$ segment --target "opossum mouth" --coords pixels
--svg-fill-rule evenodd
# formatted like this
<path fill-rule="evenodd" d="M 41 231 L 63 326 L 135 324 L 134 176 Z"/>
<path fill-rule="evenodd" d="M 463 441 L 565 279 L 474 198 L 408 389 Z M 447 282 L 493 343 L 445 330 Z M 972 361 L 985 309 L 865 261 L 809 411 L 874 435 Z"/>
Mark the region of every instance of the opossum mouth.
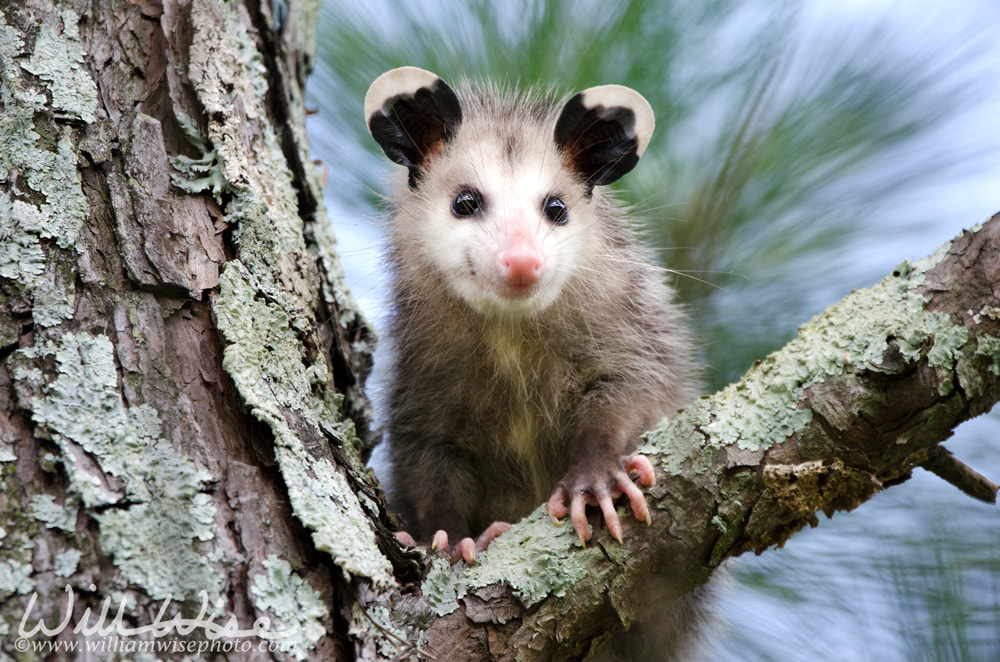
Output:
<path fill-rule="evenodd" d="M 486 282 L 477 279 L 470 290 L 466 288 L 464 298 L 474 309 L 500 316 L 520 316 L 537 312 L 547 307 L 550 302 L 551 290 L 543 283 L 522 284 L 512 283 L 505 280 L 493 280 Z"/>
<path fill-rule="evenodd" d="M 499 294 L 502 298 L 509 299 L 528 299 L 536 292 L 538 283 L 537 281 L 532 283 L 504 282 L 500 288 Z"/>

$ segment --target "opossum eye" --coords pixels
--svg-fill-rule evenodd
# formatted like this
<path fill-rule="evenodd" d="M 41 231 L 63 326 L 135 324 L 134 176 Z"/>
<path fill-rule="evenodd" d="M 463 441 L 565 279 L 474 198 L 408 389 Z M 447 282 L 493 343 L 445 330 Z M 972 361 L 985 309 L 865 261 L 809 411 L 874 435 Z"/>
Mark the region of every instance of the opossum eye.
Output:
<path fill-rule="evenodd" d="M 559 198 L 555 196 L 549 196 L 543 201 L 542 210 L 546 217 L 554 224 L 560 225 L 566 223 L 568 219 L 568 211 L 564 202 Z"/>
<path fill-rule="evenodd" d="M 482 209 L 482 199 L 481 195 L 478 191 L 470 189 L 465 189 L 460 192 L 453 201 L 451 207 L 452 213 L 457 217 L 469 217 L 478 214 Z"/>

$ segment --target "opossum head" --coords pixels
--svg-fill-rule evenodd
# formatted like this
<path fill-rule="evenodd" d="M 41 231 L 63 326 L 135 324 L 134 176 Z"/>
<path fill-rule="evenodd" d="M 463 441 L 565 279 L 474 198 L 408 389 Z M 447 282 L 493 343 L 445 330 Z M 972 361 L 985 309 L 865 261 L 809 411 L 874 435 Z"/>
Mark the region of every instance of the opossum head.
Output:
<path fill-rule="evenodd" d="M 642 96 L 627 87 L 612 85 L 589 88 L 560 104 L 541 98 L 511 94 L 488 86 L 462 86 L 457 93 L 435 74 L 412 66 L 383 73 L 370 87 L 364 103 L 369 130 L 391 160 L 407 168 L 407 181 L 395 198 L 391 240 L 403 270 L 419 271 L 473 308 L 490 314 L 518 316 L 544 310 L 570 288 L 575 278 L 601 279 L 594 258 L 606 243 L 608 205 L 595 188 L 615 181 L 633 168 L 649 142 L 654 126 L 653 110 Z"/>

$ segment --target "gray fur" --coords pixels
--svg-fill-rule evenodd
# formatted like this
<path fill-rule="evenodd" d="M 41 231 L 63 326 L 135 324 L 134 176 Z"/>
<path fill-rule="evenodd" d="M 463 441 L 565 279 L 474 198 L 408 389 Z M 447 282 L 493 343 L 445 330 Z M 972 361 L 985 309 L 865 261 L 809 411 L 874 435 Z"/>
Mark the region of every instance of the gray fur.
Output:
<path fill-rule="evenodd" d="M 457 90 L 464 115 L 456 136 L 430 164 L 415 189 L 401 181 L 391 202 L 388 256 L 391 267 L 393 311 L 388 336 L 391 348 L 387 427 L 392 467 L 391 499 L 418 540 L 426 541 L 441 527 L 454 539 L 479 533 L 494 520 L 516 521 L 547 499 L 575 453 L 588 452 L 580 437 L 607 435 L 622 453 L 634 448 L 640 434 L 694 396 L 697 382 L 693 348 L 682 311 L 672 302 L 673 295 L 637 240 L 625 210 L 599 186 L 592 191 L 565 169 L 552 136 L 561 105 L 547 95 L 520 95 L 488 86 L 463 84 Z M 464 166 L 485 144 L 494 144 L 503 168 L 515 168 L 530 150 L 543 151 L 550 171 L 542 173 L 571 208 L 570 232 L 585 232 L 584 249 L 558 296 L 544 308 L 516 314 L 474 307 L 456 293 L 428 256 L 439 237 L 424 235 L 424 215 L 437 206 L 446 208 L 456 187 L 479 177 Z"/>

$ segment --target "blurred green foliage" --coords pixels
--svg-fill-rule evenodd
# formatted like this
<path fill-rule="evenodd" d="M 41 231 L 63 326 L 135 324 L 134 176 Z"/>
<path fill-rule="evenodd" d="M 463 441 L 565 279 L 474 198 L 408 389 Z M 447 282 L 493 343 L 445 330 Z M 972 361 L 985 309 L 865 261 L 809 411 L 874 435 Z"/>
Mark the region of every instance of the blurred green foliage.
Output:
<path fill-rule="evenodd" d="M 319 152 L 335 154 L 351 168 L 330 168 L 331 184 L 342 204 L 368 210 L 383 182 L 386 167 L 361 118 L 360 103 L 370 82 L 382 72 L 402 64 L 424 67 L 451 81 L 470 76 L 573 91 L 609 82 L 632 86 L 649 99 L 657 115 L 657 130 L 640 167 L 622 181 L 622 194 L 645 224 L 700 330 L 712 389 L 736 379 L 753 360 L 790 338 L 812 285 L 833 275 L 800 262 L 839 248 L 901 189 L 917 185 L 968 154 L 943 149 L 908 162 L 902 155 L 970 98 L 972 86 L 945 74 L 959 63 L 924 52 L 900 52 L 881 28 L 804 36 L 798 28 L 799 3 L 685 0 L 456 2 L 356 3 L 334 0 L 324 3 L 320 32 L 321 66 L 310 85 L 321 106 Z M 756 311 L 743 310 L 747 287 L 755 291 Z M 730 323 L 754 313 L 753 325 Z M 771 313 L 761 316 L 759 306 L 765 302 Z"/>
<path fill-rule="evenodd" d="M 314 152 L 326 162 L 337 206 L 358 217 L 373 219 L 389 166 L 367 134 L 361 104 L 370 81 L 389 68 L 414 64 L 454 81 L 465 75 L 569 92 L 604 83 L 628 84 L 648 98 L 657 114 L 657 131 L 639 166 L 619 183 L 621 196 L 633 206 L 698 327 L 711 390 L 738 378 L 751 362 L 784 343 L 807 318 L 855 287 L 867 285 L 892 267 L 860 260 L 861 248 L 899 230 L 882 221 L 891 209 L 926 192 L 957 165 L 973 163 L 996 144 L 960 144 L 945 133 L 985 93 L 966 72 L 975 70 L 975 35 L 958 35 L 947 50 L 924 48 L 922 40 L 875 21 L 862 26 L 804 17 L 813 6 L 806 2 L 713 0 L 617 0 L 357 2 L 325 0 L 320 27 L 320 63 L 309 85 L 312 102 L 321 112 L 309 121 Z M 737 563 L 731 600 L 762 607 L 749 621 L 736 616 L 717 659 L 832 660 L 997 660 L 998 603 L 1000 522 L 994 509 L 967 509 L 967 499 L 936 485 L 912 497 L 905 486 L 849 516 L 795 536 L 784 551 Z M 903 519 L 913 524 L 894 531 L 889 546 L 879 541 L 880 531 Z M 994 597 L 970 597 L 970 582 L 992 586 Z M 941 506 L 917 518 L 930 494 L 941 495 Z M 979 470 L 1000 469 L 995 455 L 981 454 Z M 904 231 L 919 234 L 927 220 L 913 217 Z M 954 527 L 968 527 L 976 532 L 964 541 Z M 834 634 L 814 638 L 817 628 Z M 816 562 L 829 572 L 815 573 Z"/>

